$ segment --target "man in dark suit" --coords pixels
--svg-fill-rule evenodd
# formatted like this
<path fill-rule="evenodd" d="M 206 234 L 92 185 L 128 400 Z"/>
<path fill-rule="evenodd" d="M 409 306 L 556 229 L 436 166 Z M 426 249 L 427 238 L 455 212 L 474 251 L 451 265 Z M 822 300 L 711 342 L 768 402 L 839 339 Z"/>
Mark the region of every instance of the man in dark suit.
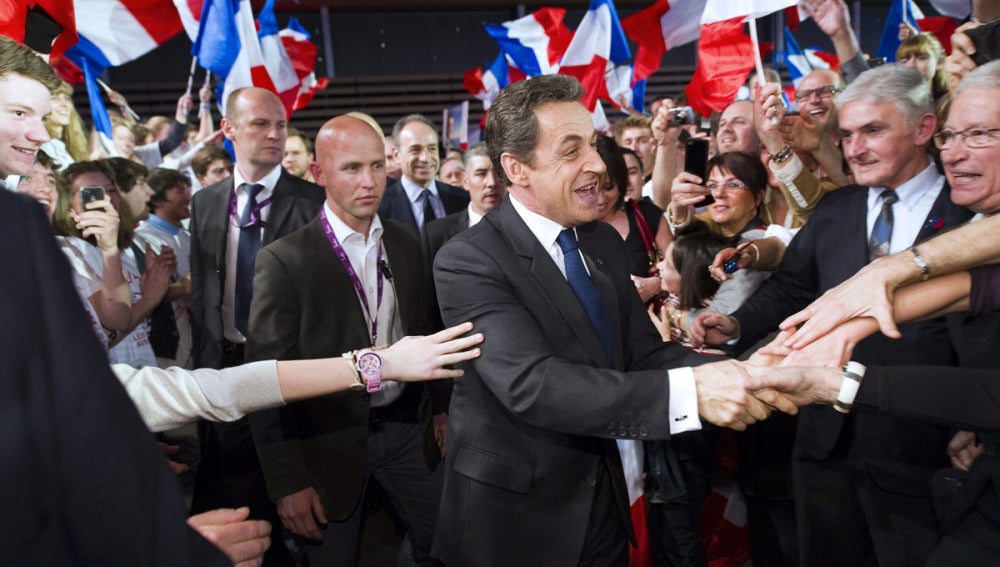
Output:
<path fill-rule="evenodd" d="M 304 225 L 315 217 L 322 205 L 323 193 L 319 186 L 292 176 L 281 168 L 287 126 L 284 107 L 276 95 L 263 89 L 246 88 L 234 91 L 228 98 L 222 126 L 224 134 L 233 144 L 236 160 L 234 175 L 195 194 L 191 205 L 191 246 L 193 354 L 196 367 L 225 368 L 243 363 L 255 257 L 258 249 Z M 244 419 L 231 424 L 206 424 L 202 429 L 202 457 L 197 476 L 193 507 L 195 511 L 226 506 L 250 505 L 254 517 L 269 518 L 274 524 L 274 542 L 268 558 L 285 552 L 276 515 L 266 496 L 255 451 Z"/>
<path fill-rule="evenodd" d="M 506 187 L 497 182 L 487 148 L 485 144 L 476 144 L 465 153 L 464 162 L 466 173 L 462 186 L 468 193 L 470 202 L 467 208 L 442 218 L 429 222 L 425 228 L 423 239 L 424 256 L 428 269 L 427 274 L 430 279 L 433 262 L 439 249 L 454 236 L 479 222 L 486 214 L 497 208 L 506 194 Z M 435 437 L 443 454 L 446 449 L 447 413 L 446 415 L 452 380 L 436 382 L 427 386 L 431 394 Z M 431 316 L 435 329 L 443 328 L 432 279 L 430 283 Z"/>
<path fill-rule="evenodd" d="M 106 357 L 71 282 L 71 268 L 55 243 L 45 210 L 27 196 L 13 193 L 0 188 L 0 237 L 6 245 L 0 251 L 0 261 L 9 272 L 0 295 L 0 365 L 5 371 L 0 386 L 4 420 L 0 450 L 2 460 L 0 528 L 5 536 L 0 549 L 0 565 L 232 565 L 232 561 L 190 528 L 217 524 L 205 530 L 237 561 L 249 560 L 266 541 L 239 541 L 267 529 L 258 522 L 242 522 L 237 511 L 217 511 L 186 523 L 178 485 L 128 396 L 110 371 Z M 10 175 L 31 175 L 36 152 L 49 138 L 43 120 L 49 113 L 51 92 L 62 84 L 49 65 L 34 52 L 8 38 L 0 36 L 0 106 L 8 110 L 0 116 L 0 181 Z M 88 234 L 96 217 L 81 216 L 82 230 Z M 240 543 L 257 548 L 254 554 L 236 550 Z"/>
<path fill-rule="evenodd" d="M 705 313 L 695 322 L 730 338 L 740 337 L 736 349 L 745 349 L 770 332 L 787 316 L 806 306 L 820 293 L 844 281 L 876 257 L 904 249 L 945 227 L 964 222 L 971 214 L 950 202 L 947 183 L 925 152 L 936 124 L 928 85 L 913 70 L 894 65 L 865 72 L 837 98 L 844 152 L 859 185 L 844 187 L 824 197 L 803 229 L 794 237 L 777 272 L 731 317 Z M 845 416 L 829 408 L 808 407 L 800 413 L 793 466 L 802 565 L 921 565 L 938 539 L 928 483 L 935 468 L 946 465 L 947 431 L 931 425 L 873 415 Z M 854 359 L 867 365 L 952 364 L 956 359 L 943 318 L 904 327 L 902 338 L 871 337 L 857 346 Z"/>
<path fill-rule="evenodd" d="M 395 124 L 392 136 L 398 146 L 396 152 L 402 174 L 399 180 L 387 186 L 378 211 L 380 218 L 390 219 L 409 224 L 422 233 L 427 222 L 461 211 L 469 204 L 469 196 L 460 188 L 436 181 L 439 164 L 439 146 L 438 135 L 433 123 L 420 114 L 413 114 L 402 118 Z"/>
<path fill-rule="evenodd" d="M 712 422 L 742 426 L 766 415 L 767 409 L 743 391 L 743 370 L 731 360 L 699 367 L 670 369 L 701 358 L 676 344 L 661 342 L 628 275 L 622 239 L 608 226 L 596 221 L 604 164 L 593 145 L 596 135 L 588 110 L 579 101 L 583 88 L 571 76 L 541 76 L 506 88 L 491 108 L 487 124 L 487 142 L 496 174 L 510 192 L 499 208 L 475 226 L 451 239 L 441 250 L 435 262 L 435 278 L 444 321 L 471 320 L 487 337 L 480 358 L 455 385 L 450 411 L 445 483 L 433 554 L 448 565 L 624 565 L 632 532 L 624 475 L 616 440 L 625 444 L 700 427 L 699 413 Z"/>
<path fill-rule="evenodd" d="M 369 374 L 378 354 L 357 350 L 388 345 L 406 335 L 427 330 L 426 280 L 417 231 L 401 223 L 380 219 L 376 213 L 385 185 L 383 139 L 370 117 L 352 113 L 327 122 L 317 137 L 313 176 L 326 188 L 326 204 L 318 217 L 301 229 L 263 249 L 258 258 L 248 346 L 249 360 L 330 357 L 352 352 L 359 372 L 359 389 L 252 414 L 249 419 L 270 498 L 274 500 L 285 528 L 298 536 L 312 566 L 354 566 L 364 491 L 373 474 L 391 496 L 409 527 L 413 563 L 432 564 L 429 553 L 441 487 L 441 471 L 435 473 L 425 458 L 425 434 L 429 415 L 421 385 L 375 384 Z"/>

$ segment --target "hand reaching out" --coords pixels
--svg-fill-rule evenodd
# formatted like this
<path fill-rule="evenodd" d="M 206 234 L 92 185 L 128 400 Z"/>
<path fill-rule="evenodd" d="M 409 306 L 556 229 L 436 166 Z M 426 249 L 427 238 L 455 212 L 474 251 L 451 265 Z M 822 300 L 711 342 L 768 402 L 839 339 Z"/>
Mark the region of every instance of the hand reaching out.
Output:
<path fill-rule="evenodd" d="M 188 525 L 224 552 L 237 567 L 255 567 L 261 565 L 264 554 L 269 547 L 271 526 L 268 522 L 260 520 L 249 520 L 249 509 L 245 507 L 237 509 L 218 509 L 188 517 Z"/>

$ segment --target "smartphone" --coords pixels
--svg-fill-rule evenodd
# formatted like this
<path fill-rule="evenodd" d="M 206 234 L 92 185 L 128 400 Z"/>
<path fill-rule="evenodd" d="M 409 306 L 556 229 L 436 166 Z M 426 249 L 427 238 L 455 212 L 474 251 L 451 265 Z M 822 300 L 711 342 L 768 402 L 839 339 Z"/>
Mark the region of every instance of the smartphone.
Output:
<path fill-rule="evenodd" d="M 685 171 L 696 175 L 705 183 L 708 175 L 707 166 L 709 150 L 709 140 L 702 138 L 689 138 L 685 144 L 685 163 L 684 167 Z M 714 203 L 714 198 L 709 194 L 701 201 L 695 204 L 695 207 L 702 207 Z"/>
<path fill-rule="evenodd" d="M 94 201 L 104 200 L 105 196 L 105 192 L 103 186 L 83 186 L 80 190 L 81 206 L 82 212 L 87 210 L 87 204 Z"/>

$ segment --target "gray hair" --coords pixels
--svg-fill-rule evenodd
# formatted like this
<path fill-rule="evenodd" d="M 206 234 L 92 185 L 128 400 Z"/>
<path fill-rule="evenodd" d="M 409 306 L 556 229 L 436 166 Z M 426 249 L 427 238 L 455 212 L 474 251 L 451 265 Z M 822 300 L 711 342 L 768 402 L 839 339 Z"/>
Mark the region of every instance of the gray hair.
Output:
<path fill-rule="evenodd" d="M 835 100 L 838 111 L 842 111 L 843 106 L 851 102 L 863 102 L 871 104 L 894 103 L 904 115 L 906 124 L 912 127 L 918 124 L 921 116 L 934 113 L 934 108 L 930 85 L 916 70 L 897 64 L 887 64 L 864 72 L 838 95 Z"/>
<path fill-rule="evenodd" d="M 464 155 L 464 165 L 468 170 L 469 166 L 469 162 L 472 157 L 479 156 L 491 159 L 489 152 L 488 147 L 485 143 L 478 143 L 469 148 Z"/>
<path fill-rule="evenodd" d="M 424 115 L 415 113 L 403 117 L 396 122 L 393 128 L 392 135 L 394 145 L 399 146 L 398 140 L 403 129 L 412 122 L 421 122 L 429 127 L 438 135 L 437 126 L 427 118 Z"/>
<path fill-rule="evenodd" d="M 543 75 L 514 83 L 504 89 L 493 103 L 487 115 L 485 137 L 496 177 L 505 187 L 511 184 L 501 164 L 500 156 L 506 152 L 531 167 L 534 162 L 534 151 L 540 138 L 539 126 L 535 111 L 544 105 L 567 102 L 579 102 L 585 91 L 575 78 L 565 75 Z"/>
<path fill-rule="evenodd" d="M 978 67 L 967 74 L 962 80 L 953 94 L 955 96 L 964 91 L 972 88 L 989 87 L 1000 87 L 1000 60 L 994 60 Z"/>

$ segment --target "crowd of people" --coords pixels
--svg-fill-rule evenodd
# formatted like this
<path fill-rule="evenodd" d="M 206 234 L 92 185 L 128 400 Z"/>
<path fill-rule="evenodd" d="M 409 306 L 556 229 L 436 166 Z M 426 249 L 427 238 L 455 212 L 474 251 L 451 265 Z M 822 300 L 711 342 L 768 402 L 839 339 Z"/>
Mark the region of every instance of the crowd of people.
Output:
<path fill-rule="evenodd" d="M 835 46 L 842 70 L 816 69 L 799 82 L 792 112 L 773 79 L 750 77 L 749 97 L 688 125 L 672 120 L 684 96 L 655 101 L 652 116 L 631 115 L 596 133 L 575 78 L 540 76 L 508 86 L 489 109 L 484 142 L 463 150 L 442 148 L 436 124 L 419 114 L 404 116 L 386 134 L 372 117 L 357 111 L 329 119 L 314 138 L 290 126 L 281 99 L 263 88 L 241 88 L 230 93 L 216 129 L 208 85 L 199 90 L 198 126 L 190 125 L 194 97 L 181 95 L 175 115 L 138 122 L 117 92 L 112 155 L 86 133 L 65 83 L 30 49 L 0 36 L 0 177 L 9 179 L 0 199 L 8 277 L 0 353 L 6 372 L 6 463 L 3 564 L 355 565 L 374 480 L 402 530 L 399 565 L 740 565 L 982 565 L 1000 562 L 996 362 L 991 348 L 1000 336 L 997 212 L 1000 196 L 1000 62 L 973 63 L 974 44 L 963 32 L 1000 17 L 989 3 L 973 2 L 974 19 L 955 32 L 949 56 L 934 37 L 901 27 L 897 63 L 868 68 L 842 0 L 803 2 Z M 745 503 L 749 551 L 721 543 L 705 503 L 714 488 L 738 492 Z M 698 143 L 710 148 L 703 162 L 694 159 Z"/>

